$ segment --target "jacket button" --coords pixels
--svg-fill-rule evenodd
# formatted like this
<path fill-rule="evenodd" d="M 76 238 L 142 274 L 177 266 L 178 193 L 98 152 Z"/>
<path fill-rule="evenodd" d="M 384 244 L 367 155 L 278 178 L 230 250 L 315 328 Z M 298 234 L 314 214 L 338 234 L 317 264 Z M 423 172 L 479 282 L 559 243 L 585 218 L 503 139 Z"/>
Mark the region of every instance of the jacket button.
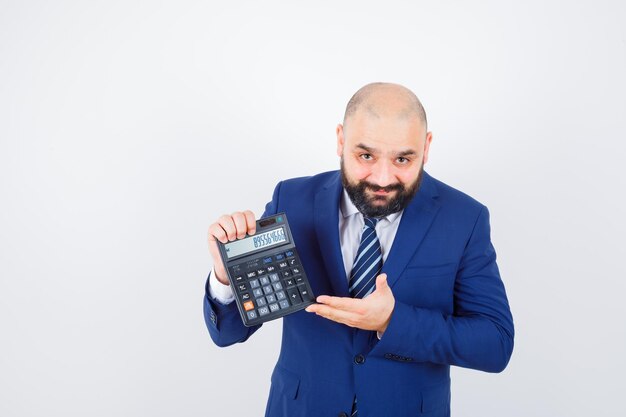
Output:
<path fill-rule="evenodd" d="M 365 357 L 361 354 L 359 354 L 355 356 L 354 361 L 357 364 L 363 364 L 365 361 Z"/>
<path fill-rule="evenodd" d="M 339 413 L 338 417 L 348 417 L 348 414 L 344 412 L 340 412 L 342 413 Z"/>

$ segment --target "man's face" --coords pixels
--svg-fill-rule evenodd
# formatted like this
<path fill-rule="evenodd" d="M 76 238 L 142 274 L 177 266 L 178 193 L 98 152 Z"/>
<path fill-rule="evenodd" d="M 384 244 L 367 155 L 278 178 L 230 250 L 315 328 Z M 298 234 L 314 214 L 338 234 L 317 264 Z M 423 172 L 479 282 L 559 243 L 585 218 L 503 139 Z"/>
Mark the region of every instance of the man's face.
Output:
<path fill-rule="evenodd" d="M 426 133 L 418 118 L 400 118 L 393 116 L 375 117 L 358 113 L 350 117 L 344 130 L 343 125 L 338 125 L 337 130 L 338 145 L 337 152 L 341 159 L 341 171 L 343 184 L 354 205 L 367 217 L 383 217 L 401 210 L 407 206 L 419 188 L 424 164 L 427 160 L 429 147 L 432 137 L 430 132 Z"/>

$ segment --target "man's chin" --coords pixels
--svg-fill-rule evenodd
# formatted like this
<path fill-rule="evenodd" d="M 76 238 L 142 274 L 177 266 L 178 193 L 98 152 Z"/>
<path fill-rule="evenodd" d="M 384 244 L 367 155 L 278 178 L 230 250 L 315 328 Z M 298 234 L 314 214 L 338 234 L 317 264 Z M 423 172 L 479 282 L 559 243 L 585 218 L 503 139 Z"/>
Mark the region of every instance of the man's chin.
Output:
<path fill-rule="evenodd" d="M 391 198 L 389 197 L 381 196 L 377 196 L 377 197 L 369 199 L 368 203 L 367 203 L 371 210 L 374 210 L 387 209 L 389 206 Z"/>

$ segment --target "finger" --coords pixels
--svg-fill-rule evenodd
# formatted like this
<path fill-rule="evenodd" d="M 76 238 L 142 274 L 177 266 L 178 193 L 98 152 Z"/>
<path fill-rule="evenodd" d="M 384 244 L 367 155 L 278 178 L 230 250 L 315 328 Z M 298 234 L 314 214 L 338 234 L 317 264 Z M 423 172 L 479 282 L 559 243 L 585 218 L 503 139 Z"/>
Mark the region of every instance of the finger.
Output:
<path fill-rule="evenodd" d="M 353 298 L 345 297 L 336 297 L 324 295 L 317 297 L 316 301 L 321 304 L 327 305 L 331 307 L 343 310 L 352 311 L 357 311 L 362 303 L 362 300 Z"/>
<path fill-rule="evenodd" d="M 327 319 L 353 327 L 354 327 L 358 320 L 358 316 L 353 313 L 333 308 L 326 305 L 320 304 L 314 304 L 306 308 L 307 311 L 312 312 L 318 315 Z"/>
<path fill-rule="evenodd" d="M 227 235 L 225 231 L 221 225 L 217 223 L 214 223 L 209 226 L 209 242 L 213 241 L 218 240 L 223 243 L 227 243 L 228 239 Z"/>
<path fill-rule="evenodd" d="M 227 236 L 229 241 L 232 241 L 236 239 L 236 228 L 232 217 L 228 215 L 222 215 L 218 220 L 219 225 L 223 228 L 226 233 Z"/>
<path fill-rule="evenodd" d="M 246 218 L 244 214 L 240 212 L 234 212 L 231 216 L 235 225 L 236 231 L 236 235 L 237 239 L 241 239 L 245 237 L 247 230 Z"/>
<path fill-rule="evenodd" d="M 253 235 L 256 231 L 256 223 L 255 216 L 253 212 L 249 210 L 247 210 L 242 213 L 245 215 L 248 231 L 247 231 L 249 235 Z"/>
<path fill-rule="evenodd" d="M 376 281 L 376 291 L 380 291 L 385 290 L 389 288 L 387 281 L 387 277 L 386 274 L 381 274 L 377 276 Z"/>
<path fill-rule="evenodd" d="M 223 264 L 221 260 L 221 256 L 220 256 L 216 238 L 209 232 L 209 244 L 208 246 L 210 255 L 216 268 L 223 268 Z M 225 232 L 222 238 L 226 240 Z"/>

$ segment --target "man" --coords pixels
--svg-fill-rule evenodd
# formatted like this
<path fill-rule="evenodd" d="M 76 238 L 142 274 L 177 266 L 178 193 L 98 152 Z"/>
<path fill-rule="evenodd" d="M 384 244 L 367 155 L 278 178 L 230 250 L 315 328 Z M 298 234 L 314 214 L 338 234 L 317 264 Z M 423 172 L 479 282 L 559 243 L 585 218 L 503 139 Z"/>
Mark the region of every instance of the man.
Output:
<path fill-rule="evenodd" d="M 494 373 L 504 370 L 512 353 L 514 330 L 505 290 L 496 264 L 496 255 L 490 240 L 489 214 L 485 205 L 431 177 L 423 169 L 432 139 L 422 105 L 411 91 L 397 84 L 375 83 L 361 88 L 349 101 L 343 123 L 337 126 L 337 153 L 341 160 L 341 170 L 279 182 L 263 216 L 284 211 L 288 216 L 293 236 L 318 303 L 284 318 L 281 353 L 272 376 L 272 384 L 266 411 L 267 417 L 322 416 L 396 417 L 401 416 L 450 416 L 450 364 Z M 214 342 L 221 347 L 247 340 L 260 326 L 248 328 L 242 324 L 229 287 L 226 272 L 218 254 L 216 239 L 224 243 L 255 233 L 255 219 L 250 210 L 223 216 L 209 227 L 209 250 L 215 266 L 208 280 L 204 305 L 207 327 Z"/>

